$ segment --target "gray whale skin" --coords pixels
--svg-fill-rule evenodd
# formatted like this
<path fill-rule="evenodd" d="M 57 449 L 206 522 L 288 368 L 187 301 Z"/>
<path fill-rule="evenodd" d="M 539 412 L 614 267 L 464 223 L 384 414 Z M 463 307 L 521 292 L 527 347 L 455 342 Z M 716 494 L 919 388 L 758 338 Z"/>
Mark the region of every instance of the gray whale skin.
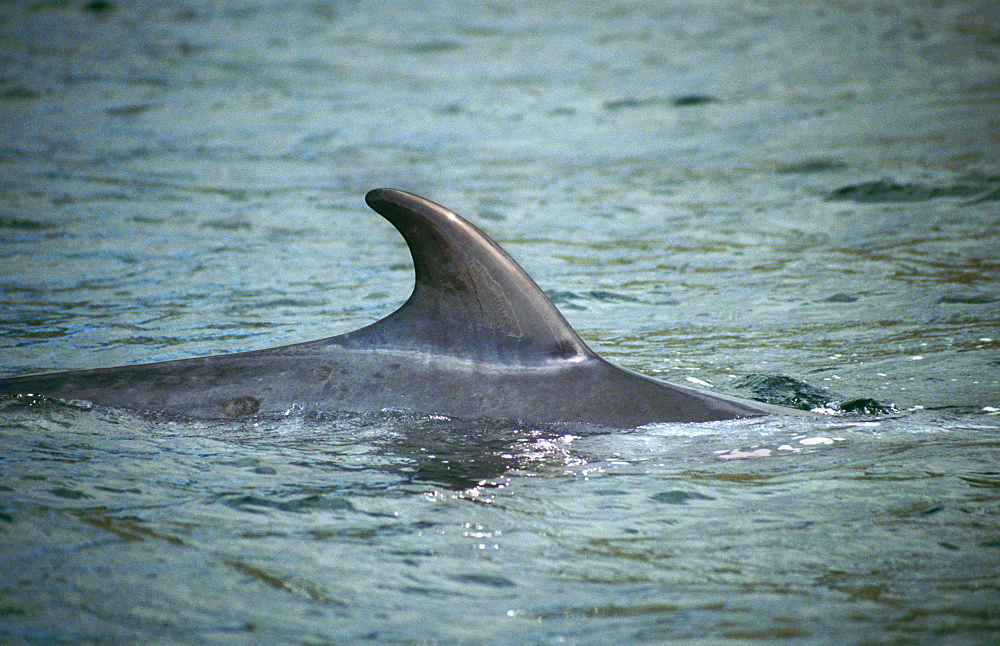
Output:
<path fill-rule="evenodd" d="M 365 328 L 330 338 L 262 350 L 137 365 L 16 377 L 0 380 L 0 396 L 32 395 L 154 412 L 176 413 L 197 418 L 237 418 L 292 409 L 360 413 L 390 410 L 477 419 L 518 420 L 529 423 L 578 422 L 616 428 L 631 428 L 655 422 L 698 422 L 780 414 L 800 414 L 793 410 L 663 382 L 617 367 L 594 354 L 541 290 L 510 256 L 479 229 L 444 207 L 404 191 L 383 188 L 369 191 L 365 201 L 399 230 L 411 251 L 415 272 L 415 287 L 409 299 L 396 311 Z"/>

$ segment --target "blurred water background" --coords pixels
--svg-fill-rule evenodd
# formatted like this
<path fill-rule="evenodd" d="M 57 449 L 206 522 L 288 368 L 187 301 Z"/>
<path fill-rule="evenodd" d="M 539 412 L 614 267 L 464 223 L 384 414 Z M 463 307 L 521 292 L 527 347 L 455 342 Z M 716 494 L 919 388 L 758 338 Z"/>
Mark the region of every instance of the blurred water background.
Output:
<path fill-rule="evenodd" d="M 990 0 L 938 3 L 730 0 L 671 2 L 144 2 L 28 0 L 0 4 L 0 375 L 105 366 L 260 348 L 344 333 L 384 316 L 408 296 L 413 278 L 402 238 L 361 200 L 376 185 L 412 190 L 468 216 L 520 261 L 593 348 L 618 364 L 661 378 L 770 399 L 807 391 L 818 401 L 879 402 L 881 415 L 654 426 L 627 433 L 580 435 L 549 429 L 404 415 L 303 415 L 235 422 L 189 422 L 53 403 L 0 409 L 0 640 L 9 643 L 657 643 L 691 638 L 714 643 L 996 643 L 1000 636 L 1000 30 Z"/>

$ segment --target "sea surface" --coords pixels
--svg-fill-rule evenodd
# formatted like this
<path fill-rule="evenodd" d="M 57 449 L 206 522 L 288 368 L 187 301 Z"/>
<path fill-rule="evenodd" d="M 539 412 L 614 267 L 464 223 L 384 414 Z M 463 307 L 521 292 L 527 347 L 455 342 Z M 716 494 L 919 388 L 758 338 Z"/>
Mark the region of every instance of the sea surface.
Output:
<path fill-rule="evenodd" d="M 414 278 L 400 235 L 362 202 L 365 191 L 383 185 L 417 192 L 470 218 L 520 261 L 592 347 L 615 363 L 668 381 L 823 410 L 823 416 L 649 426 L 630 431 L 455 419 L 396 411 L 364 416 L 299 411 L 238 421 L 198 421 L 70 403 L 20 399 L 0 402 L 0 642 L 15 644 L 337 644 L 880 643 L 989 644 L 1000 642 L 1000 29 L 991 0 L 945 2 L 718 0 L 674 2 L 231 2 L 29 0 L 0 3 L 0 376 L 145 362 L 262 348 L 340 334 L 382 318 L 408 297 Z"/>

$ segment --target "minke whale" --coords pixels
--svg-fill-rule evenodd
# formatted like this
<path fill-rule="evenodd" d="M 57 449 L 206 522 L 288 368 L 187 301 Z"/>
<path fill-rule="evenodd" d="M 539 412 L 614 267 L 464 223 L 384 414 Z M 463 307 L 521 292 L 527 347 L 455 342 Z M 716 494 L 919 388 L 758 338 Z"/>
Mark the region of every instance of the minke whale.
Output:
<path fill-rule="evenodd" d="M 365 202 L 400 231 L 412 254 L 416 287 L 402 306 L 384 318 L 358 330 L 328 338 L 261 350 L 126 366 L 14 377 L 0 380 L 0 397 L 37 396 L 200 418 L 236 418 L 295 410 L 359 413 L 398 411 L 477 419 L 511 420 L 539 424 L 574 422 L 625 429 L 658 422 L 700 422 L 779 414 L 801 414 L 794 410 L 664 382 L 613 365 L 591 350 L 527 273 L 485 233 L 455 213 L 427 199 L 399 190 L 382 188 L 369 191 Z"/>

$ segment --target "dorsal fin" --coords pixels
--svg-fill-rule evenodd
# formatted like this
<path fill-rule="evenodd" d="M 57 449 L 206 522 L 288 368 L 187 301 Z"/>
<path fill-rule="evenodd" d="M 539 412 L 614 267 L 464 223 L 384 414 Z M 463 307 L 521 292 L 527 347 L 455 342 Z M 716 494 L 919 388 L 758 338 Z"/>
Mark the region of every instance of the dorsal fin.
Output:
<path fill-rule="evenodd" d="M 394 225 L 404 237 L 412 255 L 416 277 L 413 294 L 398 310 L 372 325 L 340 337 L 350 344 L 433 351 L 459 357 L 504 363 L 541 364 L 556 361 L 579 361 L 594 355 L 538 286 L 510 256 L 480 230 L 450 210 L 423 198 L 400 190 L 382 188 L 370 191 L 366 196 L 367 204 Z"/>

